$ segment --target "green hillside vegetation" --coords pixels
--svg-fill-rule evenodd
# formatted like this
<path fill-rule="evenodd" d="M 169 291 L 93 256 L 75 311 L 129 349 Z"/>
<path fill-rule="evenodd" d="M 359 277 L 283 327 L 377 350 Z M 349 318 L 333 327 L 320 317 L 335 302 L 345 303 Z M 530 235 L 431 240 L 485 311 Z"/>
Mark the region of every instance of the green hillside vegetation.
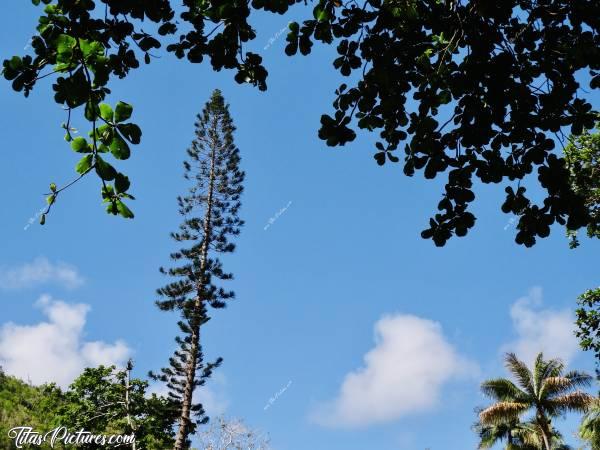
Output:
<path fill-rule="evenodd" d="M 8 450 L 16 449 L 15 442 L 8 437 L 8 432 L 11 428 L 19 426 L 30 426 L 39 431 L 47 431 L 59 426 L 57 422 L 60 408 L 66 403 L 63 392 L 55 385 L 34 386 L 16 378 L 5 374 L 0 370 L 0 448 Z M 47 444 L 37 448 L 44 449 L 51 449 Z M 60 446 L 54 448 L 65 448 Z"/>
<path fill-rule="evenodd" d="M 0 371 L 0 450 L 13 450 L 17 448 L 14 441 L 8 434 L 13 427 L 31 427 L 34 431 L 42 433 L 64 426 L 72 433 L 82 430 L 98 435 L 135 435 L 138 449 L 151 450 L 163 450 L 173 445 L 175 414 L 172 401 L 167 398 L 147 393 L 148 381 L 130 378 L 131 364 L 124 370 L 119 370 L 114 367 L 87 368 L 65 391 L 53 384 L 34 386 Z M 59 441 L 52 447 L 47 442 L 41 446 L 23 447 L 46 450 L 51 448 L 57 449 L 72 448 L 72 445 L 62 445 Z M 98 448 L 98 444 L 83 444 L 77 446 L 78 449 L 91 450 Z M 102 448 L 111 448 L 110 444 Z"/>

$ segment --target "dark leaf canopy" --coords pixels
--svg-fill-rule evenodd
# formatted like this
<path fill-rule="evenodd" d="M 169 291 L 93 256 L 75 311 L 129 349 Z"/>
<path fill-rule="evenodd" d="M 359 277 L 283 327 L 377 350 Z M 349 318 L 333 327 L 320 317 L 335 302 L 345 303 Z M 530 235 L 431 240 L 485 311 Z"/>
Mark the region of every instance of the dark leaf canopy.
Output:
<path fill-rule="evenodd" d="M 426 178 L 447 177 L 442 199 L 422 236 L 442 246 L 452 235 L 464 236 L 477 220 L 468 207 L 475 198 L 473 186 L 478 182 L 504 184 L 506 197 L 501 210 L 519 217 L 516 241 L 529 247 L 547 235 L 555 222 L 574 230 L 588 225 L 591 219 L 583 197 L 571 184 L 567 164 L 555 147 L 569 132 L 578 135 L 594 126 L 598 108 L 590 103 L 591 91 L 600 87 L 600 3 L 594 0 L 508 0 L 494 3 L 487 0 L 319 0 L 311 3 L 312 14 L 302 23 L 290 23 L 285 53 L 308 55 L 316 42 L 336 46 L 338 54 L 331 64 L 349 81 L 336 88 L 332 113 L 322 115 L 319 135 L 329 146 L 343 145 L 355 139 L 358 129 L 378 132 L 375 157 L 378 164 L 403 160 L 405 175 L 421 171 Z M 4 76 L 13 82 L 13 88 L 28 95 L 40 78 L 56 71 L 55 100 L 73 109 L 84 106 L 87 117 L 95 117 L 96 106 L 109 92 L 109 80 L 126 76 L 161 47 L 195 64 L 207 60 L 214 70 L 233 69 L 236 81 L 266 89 L 267 71 L 259 54 L 248 51 L 249 42 L 257 37 L 251 22 L 259 12 L 282 14 L 301 0 L 204 1 L 184 0 L 182 7 L 167 0 L 32 0 L 34 4 L 47 3 L 32 45 L 34 56 L 17 57 L 4 61 Z M 104 133 L 104 147 L 92 142 L 92 160 L 81 163 L 82 172 L 93 165 L 104 182 L 113 179 L 114 171 L 97 162 L 96 153 L 108 149 L 117 160 L 129 157 L 128 144 L 139 141 L 139 129 L 113 126 Z M 111 187 L 102 189 L 111 213 L 131 216 Z M 540 186 L 545 194 L 539 199 L 528 196 Z"/>

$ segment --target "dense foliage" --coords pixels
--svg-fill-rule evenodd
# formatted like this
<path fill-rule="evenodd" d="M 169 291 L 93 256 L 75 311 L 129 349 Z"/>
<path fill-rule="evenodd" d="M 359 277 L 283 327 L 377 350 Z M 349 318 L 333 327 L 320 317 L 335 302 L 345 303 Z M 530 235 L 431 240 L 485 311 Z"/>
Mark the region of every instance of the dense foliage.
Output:
<path fill-rule="evenodd" d="M 572 189 L 585 200 L 585 207 L 587 208 L 590 221 L 587 226 L 587 236 L 593 238 L 600 238 L 600 132 L 592 132 L 586 130 L 582 135 L 571 138 L 568 145 L 564 149 L 565 158 L 567 162 L 570 173 Z M 571 247 L 577 247 L 579 244 L 575 230 L 568 230 L 571 237 Z M 600 124 L 596 127 L 600 129 Z"/>
<path fill-rule="evenodd" d="M 225 290 L 220 283 L 231 279 L 233 275 L 224 271 L 219 256 L 236 250 L 231 239 L 238 235 L 243 222 L 238 215 L 245 174 L 239 167 L 240 160 L 239 149 L 234 145 L 233 133 L 235 129 L 228 108 L 220 92 L 215 90 L 202 113 L 197 116 L 195 137 L 184 161 L 184 177 L 191 182 L 187 194 L 178 198 L 179 212 L 182 218 L 179 230 L 170 236 L 183 247 L 170 255 L 175 266 L 167 269 L 161 268 L 161 272 L 175 279 L 157 291 L 160 298 L 157 303 L 160 309 L 166 311 L 176 311 L 180 313 L 179 327 L 182 335 L 177 337 L 178 349 L 170 360 L 170 367 L 163 368 L 160 374 L 151 374 L 152 377 L 167 384 L 170 397 L 178 407 L 179 424 L 174 450 L 187 449 L 188 436 L 195 431 L 196 425 L 206 423 L 208 419 L 201 404 L 193 402 L 193 393 L 197 387 L 202 386 L 223 359 L 205 363 L 200 334 L 201 328 L 209 319 L 209 307 L 218 309 L 226 307 L 226 302 L 234 298 L 234 292 Z"/>
<path fill-rule="evenodd" d="M 598 364 L 600 361 L 600 288 L 591 289 L 583 293 L 578 299 L 578 303 L 579 307 L 576 311 L 576 323 L 577 327 L 576 336 L 580 339 L 581 347 L 585 350 L 593 351 Z"/>
<path fill-rule="evenodd" d="M 84 429 L 95 434 L 111 434 L 136 435 L 136 449 L 161 450 L 172 446 L 174 438 L 173 427 L 176 420 L 176 407 L 169 399 L 148 393 L 148 382 L 140 379 L 130 379 L 130 370 L 118 370 L 114 367 L 101 367 L 95 368 L 87 368 L 71 385 L 69 389 L 64 395 L 64 405 L 59 409 L 57 419 L 59 423 L 74 430 Z M 93 445 L 85 446 L 81 449 L 94 450 L 98 447 Z"/>
<path fill-rule="evenodd" d="M 339 55 L 333 62 L 334 69 L 356 81 L 336 89 L 333 115 L 322 115 L 319 136 L 332 146 L 342 145 L 355 139 L 355 128 L 380 132 L 375 157 L 379 164 L 404 158 L 404 172 L 409 176 L 421 170 L 428 179 L 447 172 L 445 192 L 424 236 L 441 246 L 453 235 L 464 236 L 476 221 L 468 206 L 474 199 L 473 182 L 498 183 L 509 181 L 502 211 L 520 216 L 516 241 L 530 247 L 538 237 L 546 237 L 555 221 L 575 231 L 591 222 L 582 197 L 572 190 L 565 161 L 553 151 L 556 141 L 562 140 L 564 129 L 578 135 L 593 126 L 597 114 L 585 89 L 600 88 L 600 4 L 594 0 L 509 0 L 501 2 L 482 0 L 368 0 L 360 1 L 315 0 L 311 18 L 300 24 L 291 22 L 286 54 L 309 54 L 314 43 L 335 44 Z M 70 112 L 80 107 L 92 126 L 91 139 L 72 142 L 75 150 L 87 153 L 77 169 L 83 175 L 94 169 L 103 181 L 102 194 L 111 213 L 132 216 L 121 200 L 128 197 L 129 181 L 100 156 L 109 150 L 117 160 L 129 157 L 129 143 L 139 143 L 141 133 L 138 127 L 117 119 L 130 116 L 129 106 L 117 108 L 128 113 L 113 115 L 108 106 L 101 106 L 113 77 L 123 78 L 143 60 L 150 64 L 152 52 L 166 45 L 166 50 L 197 64 L 208 58 L 214 70 L 234 69 L 236 81 L 266 89 L 267 72 L 260 55 L 246 49 L 256 34 L 251 22 L 258 10 L 282 14 L 301 0 L 203 1 L 185 0 L 178 12 L 170 0 L 31 0 L 35 4 L 46 3 L 32 46 L 35 56 L 14 57 L 4 62 L 4 76 L 13 82 L 13 88 L 28 95 L 40 79 L 56 73 L 55 100 Z M 547 193 L 539 205 L 530 199 L 522 182 L 531 173 Z M 53 202 L 60 190 L 54 185 L 48 201 Z M 156 33 L 148 27 L 154 22 Z"/>
<path fill-rule="evenodd" d="M 16 449 L 14 441 L 9 438 L 8 431 L 13 428 L 26 425 L 45 432 L 61 425 L 58 418 L 58 411 L 64 404 L 66 400 L 62 391 L 54 385 L 34 386 L 14 377 L 4 374 L 0 367 L 0 448 L 8 450 Z M 47 450 L 51 447 L 47 444 L 40 447 L 40 450 Z M 62 445 L 56 448 L 62 449 Z"/>
<path fill-rule="evenodd" d="M 505 450 L 544 450 L 544 443 L 542 440 L 539 426 L 533 421 L 522 422 L 518 419 L 510 419 L 494 425 L 483 425 L 479 422 L 475 424 L 474 429 L 478 436 L 479 440 L 478 449 L 489 449 L 500 443 L 506 443 Z M 565 444 L 562 436 L 553 426 L 551 429 L 551 450 L 572 450 L 572 448 Z"/>
<path fill-rule="evenodd" d="M 600 450 L 600 400 L 596 399 L 587 412 L 584 417 L 579 430 L 579 437 L 589 445 L 590 450 Z"/>
<path fill-rule="evenodd" d="M 138 379 L 129 379 L 129 371 L 118 370 L 114 367 L 101 367 L 95 368 L 87 368 L 70 386 L 67 390 L 62 390 L 53 384 L 34 386 L 0 372 L 0 449 L 15 450 L 15 443 L 7 434 L 12 427 L 31 426 L 35 431 L 46 432 L 62 426 L 67 427 L 72 433 L 82 429 L 97 435 L 125 434 L 129 435 L 134 434 L 136 438 L 136 449 L 141 450 L 164 450 L 172 445 L 174 436 L 175 410 L 170 400 L 148 392 L 148 382 Z M 97 445 L 81 445 L 79 448 L 95 450 Z M 44 450 L 50 449 L 50 443 L 46 442 L 39 449 Z M 54 448 L 64 448 L 60 441 Z"/>
<path fill-rule="evenodd" d="M 587 236 L 591 238 L 600 238 L 600 131 L 593 132 L 586 130 L 582 135 L 570 138 L 569 143 L 565 148 L 564 152 L 570 173 L 570 180 L 573 190 L 584 198 L 590 221 L 587 226 Z M 597 363 L 600 363 L 600 288 L 588 290 L 578 297 L 578 308 L 576 312 L 577 319 L 576 323 L 577 327 L 576 334 L 583 349 L 593 351 L 595 355 Z M 579 244 L 578 233 L 574 230 L 567 229 L 571 248 L 576 248 Z"/>

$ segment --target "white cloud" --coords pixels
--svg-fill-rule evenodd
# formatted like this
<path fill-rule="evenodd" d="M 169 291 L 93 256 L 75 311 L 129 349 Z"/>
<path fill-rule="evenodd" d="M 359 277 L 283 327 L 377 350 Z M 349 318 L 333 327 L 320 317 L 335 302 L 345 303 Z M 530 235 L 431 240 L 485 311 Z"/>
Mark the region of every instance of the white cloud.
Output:
<path fill-rule="evenodd" d="M 38 257 L 31 262 L 15 268 L 10 269 L 6 268 L 0 268 L 0 288 L 8 290 L 28 288 L 39 284 L 50 283 L 58 284 L 70 289 L 76 288 L 82 285 L 84 281 L 75 267 L 61 262 L 52 263 L 43 257 Z"/>
<path fill-rule="evenodd" d="M 560 358 L 567 363 L 573 358 L 579 349 L 579 345 L 574 332 L 575 328 L 573 316 L 568 309 L 559 310 L 543 309 L 543 294 L 541 288 L 537 287 L 530 290 L 528 295 L 517 300 L 510 308 L 510 314 L 517 337 L 514 341 L 502 347 L 503 352 L 510 351 L 515 353 L 528 364 L 532 363 L 539 352 L 543 352 L 546 358 Z"/>
<path fill-rule="evenodd" d="M 112 344 L 105 343 L 100 341 L 88 342 L 83 341 L 82 336 L 90 306 L 83 304 L 70 304 L 52 299 L 47 295 L 43 295 L 36 304 L 48 319 L 35 325 L 18 325 L 10 322 L 0 326 L 0 364 L 5 372 L 36 384 L 47 382 L 55 382 L 64 388 L 87 367 L 94 367 L 100 365 L 116 365 L 122 367 L 130 354 L 130 350 L 124 342 L 119 340 Z"/>
<path fill-rule="evenodd" d="M 410 315 L 386 315 L 375 324 L 375 347 L 364 356 L 365 366 L 346 375 L 337 397 L 333 400 L 321 405 L 312 413 L 311 418 L 320 425 L 349 427 L 362 426 L 391 421 L 410 414 L 429 410 L 436 406 L 442 386 L 450 380 L 457 377 L 478 373 L 478 367 L 457 353 L 453 346 L 445 339 L 440 323 Z"/>

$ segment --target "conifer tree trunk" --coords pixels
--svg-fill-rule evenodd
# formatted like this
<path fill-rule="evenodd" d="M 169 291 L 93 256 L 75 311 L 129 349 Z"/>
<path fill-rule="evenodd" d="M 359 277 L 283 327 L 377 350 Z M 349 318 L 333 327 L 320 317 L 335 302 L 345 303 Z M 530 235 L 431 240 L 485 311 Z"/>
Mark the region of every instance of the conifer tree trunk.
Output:
<path fill-rule="evenodd" d="M 186 368 L 186 383 L 183 398 L 181 415 L 175 443 L 174 450 L 185 450 L 185 445 L 189 431 L 190 416 L 192 403 L 193 389 L 195 379 L 200 339 L 200 314 L 202 307 L 202 292 L 204 289 L 206 266 L 210 242 L 208 238 L 211 234 L 212 207 L 214 186 L 215 170 L 215 147 L 216 143 L 213 140 L 211 151 L 211 162 L 208 195 L 206 212 L 203 226 L 205 239 L 202 245 L 200 261 L 200 270 L 201 278 L 197 286 L 197 294 L 194 302 L 195 316 L 191 331 L 192 334 L 189 355 L 189 359 Z M 216 125 L 213 121 L 213 131 Z"/>

